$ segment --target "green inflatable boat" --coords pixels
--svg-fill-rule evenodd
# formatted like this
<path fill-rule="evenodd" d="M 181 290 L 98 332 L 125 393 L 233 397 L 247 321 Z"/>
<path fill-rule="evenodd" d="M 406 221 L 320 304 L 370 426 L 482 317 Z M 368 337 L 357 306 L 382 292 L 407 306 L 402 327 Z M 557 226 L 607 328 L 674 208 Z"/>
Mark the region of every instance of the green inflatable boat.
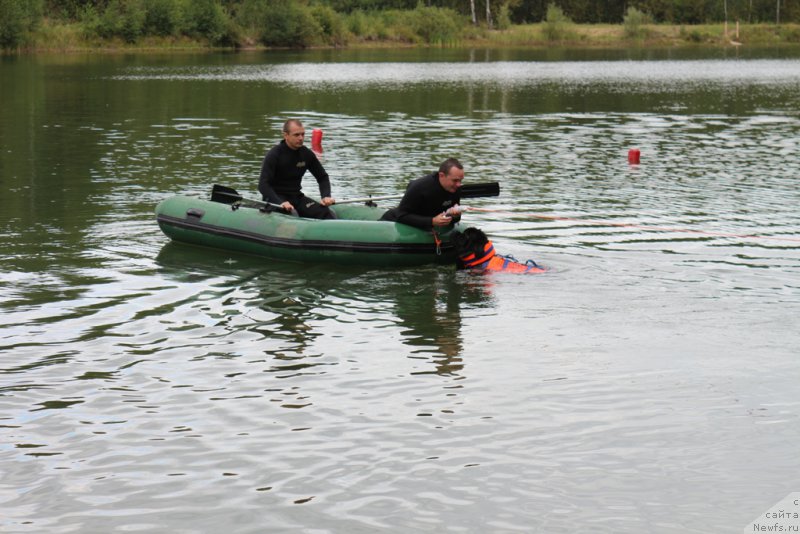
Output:
<path fill-rule="evenodd" d="M 455 262 L 455 252 L 450 241 L 450 233 L 459 227 L 437 230 L 438 242 L 433 233 L 402 224 L 378 220 L 386 209 L 362 204 L 339 204 L 331 207 L 338 218 L 334 220 L 307 219 L 279 212 L 263 202 L 244 199 L 233 189 L 215 186 L 210 201 L 183 195 L 174 196 L 160 202 L 156 209 L 156 217 L 161 230 L 174 241 L 258 255 L 273 259 L 298 262 L 329 262 L 373 266 L 411 266 L 435 263 L 446 264 Z"/>

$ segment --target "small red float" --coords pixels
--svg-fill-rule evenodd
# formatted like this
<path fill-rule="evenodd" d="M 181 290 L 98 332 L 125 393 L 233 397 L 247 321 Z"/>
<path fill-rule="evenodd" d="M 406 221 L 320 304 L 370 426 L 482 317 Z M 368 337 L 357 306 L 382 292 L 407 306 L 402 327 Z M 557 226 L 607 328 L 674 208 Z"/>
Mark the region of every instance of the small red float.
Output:
<path fill-rule="evenodd" d="M 323 134 L 322 130 L 318 129 L 313 129 L 312 132 L 311 146 L 313 151 L 321 153 L 323 151 L 321 142 Z"/>
<path fill-rule="evenodd" d="M 628 153 L 628 162 L 631 164 L 639 164 L 640 162 L 640 150 L 638 149 L 630 149 Z"/>

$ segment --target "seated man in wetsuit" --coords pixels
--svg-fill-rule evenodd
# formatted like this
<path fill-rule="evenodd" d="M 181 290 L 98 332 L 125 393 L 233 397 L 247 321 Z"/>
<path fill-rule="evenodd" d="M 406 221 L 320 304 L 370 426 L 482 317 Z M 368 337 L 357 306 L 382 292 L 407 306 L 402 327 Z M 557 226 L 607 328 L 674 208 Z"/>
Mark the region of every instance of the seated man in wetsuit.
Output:
<path fill-rule="evenodd" d="M 283 140 L 271 148 L 265 156 L 262 165 L 259 183 L 259 189 L 265 202 L 280 204 L 284 209 L 295 212 L 302 217 L 321 219 L 333 219 L 336 215 L 328 208 L 336 202 L 331 196 L 331 189 L 329 177 L 313 151 L 303 145 L 305 130 L 301 122 L 295 119 L 290 119 L 283 124 Z M 321 199 L 319 203 L 305 196 L 301 190 L 301 182 L 306 170 L 310 171 L 318 183 Z"/>
<path fill-rule="evenodd" d="M 464 172 L 462 164 L 455 158 L 448 158 L 440 166 L 438 171 L 411 181 L 398 207 L 390 209 L 382 216 L 381 220 L 398 222 L 426 230 L 430 230 L 434 227 L 446 226 L 460 221 L 460 211 L 456 206 L 460 200 L 459 190 L 464 178 Z"/>

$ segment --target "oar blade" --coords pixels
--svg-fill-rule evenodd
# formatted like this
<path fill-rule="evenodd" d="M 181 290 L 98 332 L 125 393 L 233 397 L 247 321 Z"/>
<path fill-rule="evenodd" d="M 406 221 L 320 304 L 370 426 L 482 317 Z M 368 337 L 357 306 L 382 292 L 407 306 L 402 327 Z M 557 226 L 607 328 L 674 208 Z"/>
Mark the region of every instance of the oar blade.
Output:
<path fill-rule="evenodd" d="M 465 184 L 459 190 L 461 198 L 469 198 L 484 197 L 499 196 L 500 190 L 498 182 L 491 182 L 489 183 Z"/>
<path fill-rule="evenodd" d="M 242 201 L 243 198 L 235 189 L 216 184 L 212 188 L 211 201 L 227 204 L 231 204 Z"/>
<path fill-rule="evenodd" d="M 215 184 L 212 189 L 211 201 L 231 205 L 235 204 L 251 208 L 260 209 L 268 213 L 275 211 L 285 214 L 291 214 L 292 212 L 283 208 L 281 205 L 244 198 L 235 189 L 225 186 Z"/>

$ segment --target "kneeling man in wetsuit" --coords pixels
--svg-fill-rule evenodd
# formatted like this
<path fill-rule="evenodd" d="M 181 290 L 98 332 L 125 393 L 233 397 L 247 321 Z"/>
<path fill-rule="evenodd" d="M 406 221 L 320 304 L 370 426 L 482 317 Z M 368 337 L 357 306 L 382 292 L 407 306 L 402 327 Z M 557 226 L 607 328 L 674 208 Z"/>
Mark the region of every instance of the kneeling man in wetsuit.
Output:
<path fill-rule="evenodd" d="M 381 220 L 398 222 L 426 230 L 430 230 L 434 227 L 446 226 L 460 221 L 460 211 L 457 206 L 460 201 L 460 189 L 464 176 L 463 165 L 455 158 L 448 158 L 440 166 L 438 171 L 411 181 L 407 187 L 406 191 L 398 206 L 389 210 L 382 216 Z"/>
<path fill-rule="evenodd" d="M 264 201 L 275 204 L 280 204 L 284 209 L 296 212 L 299 216 L 320 219 L 333 219 L 336 215 L 328 208 L 336 202 L 331 196 L 330 178 L 314 153 L 304 145 L 305 130 L 300 120 L 290 119 L 283 124 L 283 140 L 270 149 L 263 160 L 259 183 L 259 190 Z M 305 196 L 301 190 L 301 182 L 306 170 L 310 171 L 318 183 L 321 199 L 319 203 Z"/>

